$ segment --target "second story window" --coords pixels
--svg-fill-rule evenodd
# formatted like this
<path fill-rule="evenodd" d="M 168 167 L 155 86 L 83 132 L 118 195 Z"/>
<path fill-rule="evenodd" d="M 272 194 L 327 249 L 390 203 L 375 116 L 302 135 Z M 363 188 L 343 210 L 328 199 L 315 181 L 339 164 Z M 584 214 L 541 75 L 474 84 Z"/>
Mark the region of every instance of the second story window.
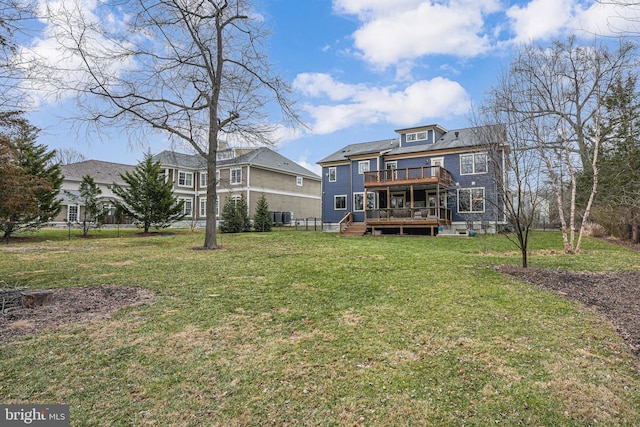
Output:
<path fill-rule="evenodd" d="M 303 177 L 299 176 L 297 177 L 296 178 L 296 185 L 299 186 L 303 186 Z"/>
<path fill-rule="evenodd" d="M 337 180 L 337 172 L 336 167 L 329 167 L 328 172 L 328 178 L 329 182 L 336 182 Z"/>
<path fill-rule="evenodd" d="M 243 183 L 242 182 L 242 169 L 240 168 L 235 168 L 230 170 L 230 183 L 235 185 Z"/>
<path fill-rule="evenodd" d="M 178 176 L 178 185 L 184 187 L 192 187 L 193 185 L 193 173 L 191 172 L 179 171 Z"/>
<path fill-rule="evenodd" d="M 460 171 L 461 175 L 476 174 L 486 173 L 488 169 L 487 166 L 487 153 L 476 153 L 474 154 L 468 154 L 460 155 Z"/>
<path fill-rule="evenodd" d="M 364 161 L 359 161 L 358 164 L 358 173 L 361 174 L 362 174 L 369 171 L 370 169 L 370 161 L 368 160 Z"/>
<path fill-rule="evenodd" d="M 207 173 L 205 172 L 200 172 L 200 186 L 201 188 L 205 188 L 207 185 Z"/>

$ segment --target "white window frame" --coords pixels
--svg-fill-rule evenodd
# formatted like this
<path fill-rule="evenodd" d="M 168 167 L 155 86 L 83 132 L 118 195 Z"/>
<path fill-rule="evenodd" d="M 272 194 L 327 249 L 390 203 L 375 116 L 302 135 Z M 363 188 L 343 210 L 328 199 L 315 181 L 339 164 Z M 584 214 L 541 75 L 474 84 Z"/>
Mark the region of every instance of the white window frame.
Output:
<path fill-rule="evenodd" d="M 328 170 L 328 181 L 331 182 L 336 182 L 337 180 L 337 168 L 335 167 L 329 167 Z"/>
<path fill-rule="evenodd" d="M 242 168 L 233 168 L 231 169 L 230 170 L 230 184 L 233 185 L 238 185 L 242 184 Z"/>
<path fill-rule="evenodd" d="M 488 171 L 488 157 L 487 153 L 472 153 L 462 154 L 459 156 L 460 168 L 460 175 L 486 174 Z M 471 156 L 471 164 L 472 172 L 463 172 L 463 158 L 467 158 Z M 481 157 L 480 156 L 484 157 L 484 171 L 476 171 L 476 157 Z"/>
<path fill-rule="evenodd" d="M 468 188 L 462 188 L 458 189 L 457 194 L 457 205 L 458 213 L 464 213 L 471 214 L 484 213 L 486 209 L 486 192 L 484 187 L 472 187 Z M 460 210 L 460 203 L 461 199 L 460 194 L 462 192 L 466 192 L 469 191 L 469 201 L 468 199 L 469 206 L 469 210 Z M 474 191 L 482 191 L 481 200 L 482 206 L 482 210 L 474 210 Z"/>
<path fill-rule="evenodd" d="M 199 217 L 206 218 L 207 214 L 206 209 L 207 202 L 206 197 L 201 197 L 199 200 Z"/>
<path fill-rule="evenodd" d="M 363 174 L 370 171 L 370 160 L 363 160 L 358 162 L 358 172 L 359 174 Z"/>
<path fill-rule="evenodd" d="M 409 142 L 414 142 L 426 140 L 428 139 L 428 132 L 426 131 L 418 131 L 420 132 L 407 133 L 406 136 L 406 141 Z"/>
<path fill-rule="evenodd" d="M 215 211 L 216 217 L 220 217 L 220 196 L 216 196 L 216 204 Z"/>
<path fill-rule="evenodd" d="M 179 187 L 193 188 L 193 172 L 183 171 L 178 171 L 178 181 L 177 183 Z"/>
<path fill-rule="evenodd" d="M 193 198 L 187 197 L 178 197 L 178 200 L 184 202 L 183 207 L 183 212 L 185 215 L 185 217 L 189 217 L 189 218 L 193 216 Z"/>
<path fill-rule="evenodd" d="M 80 209 L 79 205 L 75 204 L 77 205 L 68 205 L 67 208 L 67 222 L 75 222 L 75 223 L 79 222 L 80 213 Z M 73 207 L 75 210 L 75 219 L 72 220 L 72 215 L 71 211 Z"/>
<path fill-rule="evenodd" d="M 200 184 L 200 188 L 206 188 L 207 186 L 208 176 L 207 172 L 200 172 L 199 177 Z"/>
<path fill-rule="evenodd" d="M 354 192 L 353 195 L 353 211 L 356 212 L 361 212 L 365 210 L 366 203 L 365 202 L 365 193 L 363 192 Z M 358 196 L 360 199 L 359 203 L 357 200 Z"/>
<path fill-rule="evenodd" d="M 339 195 L 334 195 L 334 210 L 347 210 L 347 196 L 346 194 L 343 194 Z M 339 198 L 344 200 L 344 207 L 342 208 L 338 208 L 337 202 Z"/>
<path fill-rule="evenodd" d="M 217 187 L 220 183 L 220 171 L 218 170 L 216 170 L 216 185 Z"/>
<path fill-rule="evenodd" d="M 301 176 L 297 176 L 296 179 L 296 185 L 299 186 L 303 186 L 303 177 Z"/>

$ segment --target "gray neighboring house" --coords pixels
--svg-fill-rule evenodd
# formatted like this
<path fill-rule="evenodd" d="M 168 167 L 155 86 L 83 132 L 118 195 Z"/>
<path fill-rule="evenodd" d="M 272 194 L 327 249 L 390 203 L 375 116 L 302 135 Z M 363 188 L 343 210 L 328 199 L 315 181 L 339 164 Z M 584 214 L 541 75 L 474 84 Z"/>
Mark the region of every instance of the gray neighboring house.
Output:
<path fill-rule="evenodd" d="M 88 160 L 60 166 L 64 178 L 59 196 L 62 200 L 62 207 L 59 213 L 51 222 L 52 224 L 63 225 L 68 223 L 77 224 L 80 220 L 82 216 L 84 207 L 76 201 L 69 197 L 67 192 L 78 195 L 80 185 L 84 176 L 88 175 L 92 176 L 95 182 L 102 192 L 100 198 L 109 209 L 109 213 L 106 219 L 106 224 L 115 223 L 114 213 L 115 209 L 111 202 L 119 197 L 114 195 L 110 188 L 113 183 L 126 185 L 119 175 L 134 171 L 135 166 L 96 160 Z"/>
<path fill-rule="evenodd" d="M 248 213 L 250 217 L 254 216 L 258 199 L 264 194 L 276 224 L 287 224 L 296 219 L 319 218 L 321 214 L 321 177 L 269 148 L 226 148 L 218 151 L 216 179 L 217 195 L 216 217 L 220 219 L 221 209 L 227 200 L 239 200 L 244 194 L 248 207 Z M 166 177 L 174 184 L 174 194 L 184 202 L 186 216 L 184 221 L 191 225 L 203 226 L 206 216 L 206 188 L 208 180 L 205 161 L 201 156 L 168 151 L 163 151 L 152 158 L 161 163 Z"/>

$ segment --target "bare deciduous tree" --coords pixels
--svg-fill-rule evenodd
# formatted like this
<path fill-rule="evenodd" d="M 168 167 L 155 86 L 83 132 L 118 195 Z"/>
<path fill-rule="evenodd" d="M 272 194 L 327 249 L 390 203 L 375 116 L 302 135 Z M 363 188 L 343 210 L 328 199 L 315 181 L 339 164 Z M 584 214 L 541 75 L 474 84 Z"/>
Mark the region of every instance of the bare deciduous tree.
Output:
<path fill-rule="evenodd" d="M 206 230 L 204 248 L 217 249 L 216 228 L 216 171 L 218 143 L 230 140 L 262 144 L 272 143 L 271 135 L 277 126 L 270 125 L 269 113 L 279 111 L 281 120 L 289 125 L 299 125 L 300 121 L 294 109 L 289 86 L 275 73 L 265 53 L 264 43 L 268 34 L 262 18 L 253 12 L 251 0 L 135 0 L 130 2 L 116 1 L 97 2 L 94 10 L 87 10 L 82 2 L 56 3 L 57 9 L 50 9 L 46 12 L 51 32 L 55 33 L 65 58 L 48 68 L 32 68 L 33 76 L 45 80 L 57 90 L 72 90 L 79 94 L 79 100 L 87 119 L 97 126 L 119 124 L 135 132 L 143 125 L 148 129 L 163 132 L 173 140 L 190 146 L 206 160 L 208 173 Z M 66 73 L 75 79 L 60 80 L 60 71 L 69 66 Z"/>
<path fill-rule="evenodd" d="M 56 149 L 55 157 L 53 161 L 58 164 L 63 165 L 80 162 L 86 160 L 85 156 L 83 154 L 72 148 L 63 148 L 61 149 Z"/>
<path fill-rule="evenodd" d="M 521 267 L 528 268 L 529 238 L 542 201 L 544 201 L 539 192 L 541 161 L 531 143 L 530 128 L 516 125 L 517 115 L 513 114 L 513 110 L 504 107 L 506 102 L 512 102 L 506 98 L 494 99 L 488 98 L 478 112 L 477 136 L 488 149 L 489 159 L 493 164 L 491 168 L 501 202 L 500 207 L 507 222 L 513 227 L 513 233 L 506 233 L 507 237 L 521 252 Z M 507 94 L 512 93 L 503 86 L 501 93 Z M 513 83 L 506 80 L 501 80 L 502 85 Z"/>
<path fill-rule="evenodd" d="M 574 37 L 564 41 L 554 41 L 550 47 L 526 46 L 517 53 L 501 83 L 492 89 L 490 95 L 492 108 L 509 117 L 507 126 L 519 128 L 519 136 L 524 137 L 531 149 L 535 149 L 545 168 L 556 195 L 563 236 L 564 250 L 568 253 L 579 252 L 584 228 L 597 191 L 598 179 L 597 161 L 600 142 L 600 120 L 604 98 L 610 91 L 617 77 L 631 64 L 635 48 L 629 43 L 621 43 L 618 49 L 612 53 L 603 45 L 578 46 Z M 594 179 L 588 200 L 584 206 L 576 206 L 576 181 L 579 170 Z M 560 174 L 568 176 L 569 200 L 565 207 L 565 185 Z M 580 228 L 576 242 L 576 229 L 582 215 Z M 514 132 L 508 131 L 510 137 Z"/>

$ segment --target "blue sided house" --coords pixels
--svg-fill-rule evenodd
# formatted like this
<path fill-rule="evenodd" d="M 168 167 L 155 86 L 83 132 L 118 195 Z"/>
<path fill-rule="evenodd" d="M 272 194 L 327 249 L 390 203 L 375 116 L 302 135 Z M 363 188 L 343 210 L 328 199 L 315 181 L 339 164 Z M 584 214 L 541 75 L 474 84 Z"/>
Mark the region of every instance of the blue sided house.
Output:
<path fill-rule="evenodd" d="M 506 225 L 499 188 L 505 188 L 502 157 L 508 147 L 499 126 L 478 127 L 448 131 L 437 124 L 397 130 L 398 138 L 348 145 L 318 162 L 322 167 L 322 210 L 324 230 L 351 234 L 392 235 L 464 235 L 477 232 L 496 232 Z"/>

